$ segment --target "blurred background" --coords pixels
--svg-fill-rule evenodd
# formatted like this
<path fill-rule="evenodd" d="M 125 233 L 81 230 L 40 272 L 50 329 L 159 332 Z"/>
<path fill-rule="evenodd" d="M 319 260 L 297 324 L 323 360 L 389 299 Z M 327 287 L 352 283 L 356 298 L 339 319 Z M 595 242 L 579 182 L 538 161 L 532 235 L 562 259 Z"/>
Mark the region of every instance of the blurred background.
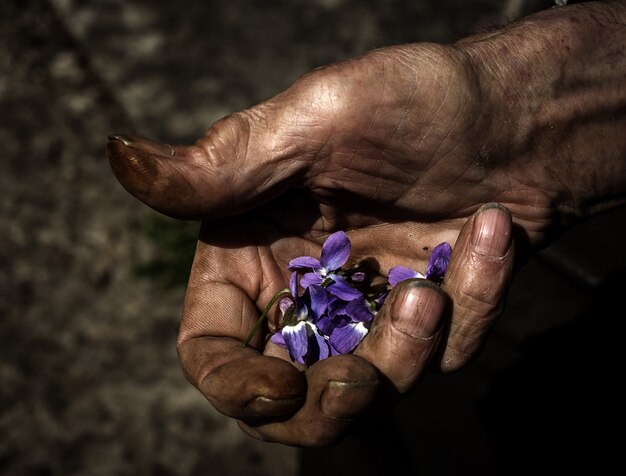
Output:
<path fill-rule="evenodd" d="M 454 375 L 429 374 L 392 415 L 365 427 L 338 445 L 325 449 L 301 450 L 257 442 L 243 435 L 233 422 L 217 413 L 183 377 L 174 348 L 187 275 L 194 249 L 197 224 L 166 219 L 141 205 L 122 189 L 111 174 L 105 154 L 106 135 L 117 132 L 137 133 L 171 143 L 192 143 L 216 119 L 272 96 L 312 68 L 387 45 L 419 41 L 450 42 L 472 32 L 488 29 L 552 4 L 548 1 L 444 0 L 437 1 L 381 0 L 176 1 L 172 0 L 0 0 L 0 475 L 213 475 L 414 474 L 522 474 L 537 470 L 599 469 L 619 456 L 616 444 L 602 429 L 623 419 L 622 394 L 617 388 L 620 343 L 614 320 L 625 315 L 618 301 L 626 283 L 626 214 L 623 209 L 595 218 L 567 234 L 526 266 L 515 279 L 507 310 L 478 361 Z"/>

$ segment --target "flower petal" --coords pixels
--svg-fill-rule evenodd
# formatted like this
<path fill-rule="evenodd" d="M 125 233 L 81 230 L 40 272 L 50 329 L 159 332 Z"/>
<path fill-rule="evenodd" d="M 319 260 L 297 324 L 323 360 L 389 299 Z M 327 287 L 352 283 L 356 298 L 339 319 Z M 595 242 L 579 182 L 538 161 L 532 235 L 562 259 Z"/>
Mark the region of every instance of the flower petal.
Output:
<path fill-rule="evenodd" d="M 278 331 L 271 336 L 270 341 L 275 344 L 282 347 L 287 347 L 287 345 L 281 331 Z"/>
<path fill-rule="evenodd" d="M 338 298 L 332 295 L 329 303 L 328 310 L 329 315 L 332 317 L 344 315 L 347 314 L 345 310 L 348 305 L 350 301 L 346 301 Z"/>
<path fill-rule="evenodd" d="M 360 322 L 358 323 L 354 323 L 340 328 L 336 328 L 330 337 L 330 344 L 338 353 L 343 354 L 349 353 L 358 345 L 368 332 L 368 329 Z"/>
<path fill-rule="evenodd" d="M 398 283 L 407 279 L 418 278 L 424 278 L 424 276 L 413 269 L 402 266 L 397 266 L 390 269 L 388 276 L 388 281 L 392 287 L 398 284 Z"/>
<path fill-rule="evenodd" d="M 330 235 L 323 244 L 320 262 L 322 267 L 327 271 L 333 271 L 338 269 L 346 263 L 350 255 L 351 249 L 351 243 L 347 236 L 343 231 L 339 231 Z"/>
<path fill-rule="evenodd" d="M 292 361 L 304 364 L 304 357 L 306 354 L 308 349 L 307 326 L 303 320 L 292 326 L 285 326 L 282 330 L 282 334 L 283 336 Z"/>
<path fill-rule="evenodd" d="M 366 277 L 366 273 L 361 271 L 351 274 L 350 278 L 352 280 L 351 281 L 356 283 L 356 282 L 360 283 L 365 281 Z"/>
<path fill-rule="evenodd" d="M 329 357 L 330 353 L 329 345 L 325 338 L 318 333 L 317 327 L 313 324 L 307 323 L 308 329 L 308 335 L 309 345 L 306 360 L 307 365 L 311 365 L 314 363 Z"/>
<path fill-rule="evenodd" d="M 358 290 L 348 283 L 346 279 L 339 275 L 333 274 L 328 277 L 331 277 L 334 282 L 327 287 L 328 292 L 337 297 L 346 301 L 350 301 L 362 297 L 362 293 Z"/>
<path fill-rule="evenodd" d="M 300 284 L 303 288 L 307 288 L 311 285 L 321 285 L 323 281 L 323 278 L 317 274 L 313 273 L 306 273 L 301 277 L 300 282 Z"/>
<path fill-rule="evenodd" d="M 334 320 L 327 314 L 321 317 L 320 319 L 315 322 L 316 327 L 317 327 L 321 334 L 328 336 L 332 333 L 336 326 Z"/>
<path fill-rule="evenodd" d="M 342 353 L 341 353 L 337 350 L 331 345 L 329 345 L 330 350 L 330 354 L 331 356 L 342 355 Z"/>
<path fill-rule="evenodd" d="M 335 326 L 342 327 L 348 323 L 352 322 L 351 314 L 352 314 L 355 307 L 358 307 L 358 301 L 364 300 L 362 297 L 356 298 L 351 301 L 347 301 L 336 298 L 333 295 L 333 299 L 329 308 L 329 313 L 333 318 L 336 323 Z"/>
<path fill-rule="evenodd" d="M 315 284 L 311 284 L 307 289 L 309 290 L 310 297 L 312 316 L 314 320 L 318 320 L 326 311 L 328 306 L 328 293 L 325 289 L 320 286 Z"/>
<path fill-rule="evenodd" d="M 328 315 L 331 323 L 328 329 L 328 325 L 323 332 L 327 335 L 330 335 L 335 327 L 342 327 L 352 322 L 351 318 L 347 314 L 346 309 L 350 302 L 343 301 L 331 295 L 331 301 L 328 307 Z"/>
<path fill-rule="evenodd" d="M 309 308 L 308 298 L 307 300 L 306 297 L 302 297 L 296 300 L 295 316 L 298 321 L 306 321 L 312 318 L 312 313 Z"/>
<path fill-rule="evenodd" d="M 319 260 L 313 257 L 307 256 L 302 256 L 293 259 L 289 262 L 288 267 L 289 270 L 308 270 L 313 269 L 318 270 L 322 267 Z"/>
<path fill-rule="evenodd" d="M 294 299 L 288 296 L 285 296 L 279 300 L 279 302 L 278 306 L 281 312 L 281 314 L 283 317 L 290 307 L 294 306 Z"/>
<path fill-rule="evenodd" d="M 426 272 L 426 278 L 431 279 L 435 279 L 442 278 L 444 275 L 451 257 L 452 249 L 448 243 L 444 242 L 435 247 L 430 257 Z"/>
<path fill-rule="evenodd" d="M 291 276 L 290 279 L 289 287 L 292 295 L 295 300 L 297 300 L 298 296 L 297 281 L 297 272 L 294 271 Z"/>
<path fill-rule="evenodd" d="M 346 315 L 348 315 L 353 322 L 368 322 L 373 319 L 374 315 L 367 301 L 363 298 L 353 299 L 345 308 Z"/>

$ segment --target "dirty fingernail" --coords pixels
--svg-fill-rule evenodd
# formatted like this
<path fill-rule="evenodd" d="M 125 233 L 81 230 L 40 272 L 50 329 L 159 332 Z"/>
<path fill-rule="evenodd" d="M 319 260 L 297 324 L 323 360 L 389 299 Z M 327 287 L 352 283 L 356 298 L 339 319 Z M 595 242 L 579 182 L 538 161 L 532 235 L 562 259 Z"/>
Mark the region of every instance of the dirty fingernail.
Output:
<path fill-rule="evenodd" d="M 475 251 L 481 254 L 492 257 L 503 257 L 509 249 L 511 241 L 511 232 L 512 226 L 510 213 L 506 207 L 495 203 L 489 203 L 481 207 L 477 213 L 473 226 L 471 240 L 472 245 Z"/>
<path fill-rule="evenodd" d="M 172 146 L 168 144 L 164 144 L 160 142 L 139 136 L 124 134 L 113 134 L 108 137 L 109 141 L 118 141 L 129 147 L 153 154 L 163 157 L 170 157 L 174 156 L 174 150 Z"/>
<path fill-rule="evenodd" d="M 407 286 L 402 295 L 398 296 L 393 303 L 392 314 L 393 324 L 396 329 L 414 338 L 427 339 L 433 336 L 439 328 L 445 307 L 445 296 L 437 285 L 427 280 L 420 279 Z"/>

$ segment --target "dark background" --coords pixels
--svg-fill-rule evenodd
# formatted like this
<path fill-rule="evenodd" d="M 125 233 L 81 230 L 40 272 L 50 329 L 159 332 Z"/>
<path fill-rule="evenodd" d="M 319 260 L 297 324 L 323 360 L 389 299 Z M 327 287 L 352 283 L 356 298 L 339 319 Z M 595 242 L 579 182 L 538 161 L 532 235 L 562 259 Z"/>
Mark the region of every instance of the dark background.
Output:
<path fill-rule="evenodd" d="M 134 132 L 175 143 L 192 143 L 215 119 L 274 95 L 310 68 L 359 54 L 376 47 L 414 41 L 448 42 L 546 6 L 550 2 L 514 0 L 362 1 L 353 0 L 205 1 L 92 0 L 0 1 L 0 475 L 264 475 L 363 474 L 518 474 L 545 470 L 598 469 L 615 461 L 620 452 L 602 429 L 624 419 L 618 389 L 623 311 L 617 304 L 624 290 L 626 265 L 624 210 L 601 216 L 572 231 L 530 262 L 516 277 L 507 310 L 479 360 L 454 375 L 428 374 L 417 390 L 388 418 L 365 427 L 336 447 L 319 450 L 300 450 L 252 441 L 218 413 L 183 378 L 175 352 L 177 326 L 197 225 L 165 219 L 148 210 L 123 191 L 109 170 L 104 151 L 107 133 Z"/>

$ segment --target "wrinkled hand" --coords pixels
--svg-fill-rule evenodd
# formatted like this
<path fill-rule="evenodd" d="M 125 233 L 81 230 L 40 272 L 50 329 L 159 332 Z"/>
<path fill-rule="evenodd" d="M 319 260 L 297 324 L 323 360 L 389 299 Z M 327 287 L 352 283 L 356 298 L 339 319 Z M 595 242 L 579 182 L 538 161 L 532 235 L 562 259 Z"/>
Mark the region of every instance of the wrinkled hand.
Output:
<path fill-rule="evenodd" d="M 514 260 L 513 219 L 516 224 L 516 241 L 530 250 L 544 243 L 555 221 L 554 188 L 544 167 L 537 172 L 534 156 L 520 154 L 520 134 L 510 131 L 522 121 L 479 72 L 481 65 L 461 48 L 432 45 L 411 45 L 378 50 L 362 57 L 311 72 L 273 99 L 218 121 L 196 145 L 174 147 L 135 137 L 114 136 L 108 146 L 109 160 L 120 182 L 135 196 L 157 210 L 174 217 L 204 219 L 189 283 L 179 338 L 179 353 L 187 377 L 218 410 L 239 420 L 243 430 L 256 437 L 296 445 L 321 445 L 337 440 L 356 419 L 380 401 L 388 402 L 411 389 L 439 347 L 436 363 L 445 371 L 459 368 L 475 356 L 503 306 Z M 285 350 L 266 342 L 267 332 L 257 334 L 249 347 L 241 347 L 260 312 L 288 279 L 287 262 L 298 255 L 318 256 L 323 239 L 336 230 L 345 230 L 353 244 L 353 259 L 374 258 L 382 277 L 395 264 L 424 270 L 430 250 L 444 240 L 454 245 L 452 260 L 441 288 L 425 281 L 406 282 L 395 287 L 368 334 L 354 354 L 326 359 L 301 372 L 291 364 Z M 269 330 L 275 330 L 278 315 L 269 318 Z"/>
<path fill-rule="evenodd" d="M 511 219 L 504 207 L 487 207 L 474 216 L 481 204 L 501 198 L 496 191 L 503 185 L 486 170 L 473 171 L 485 148 L 492 149 L 488 115 L 467 65 L 454 52 L 438 47 L 406 47 L 379 51 L 357 60 L 335 65 L 306 75 L 285 92 L 267 102 L 219 121 L 192 147 L 168 147 L 137 138 L 119 137 L 109 144 L 109 155 L 114 171 L 128 190 L 159 211 L 181 218 L 205 218 L 188 287 L 178 349 L 187 376 L 221 412 L 243 421 L 247 431 L 263 438 L 299 445 L 323 444 L 335 439 L 378 396 L 381 373 L 400 394 L 410 389 L 423 370 L 443 335 L 445 351 L 441 365 L 446 369 L 458 368 L 474 355 L 502 307 L 512 268 Z M 353 259 L 375 258 L 383 276 L 395 264 L 423 270 L 432 248 L 443 240 L 457 245 L 442 289 L 425 281 L 398 286 L 375 321 L 372 331 L 353 355 L 329 358 L 300 373 L 290 362 L 285 350 L 265 343 L 265 335 L 258 334 L 247 349 L 241 346 L 260 312 L 275 293 L 287 284 L 287 261 L 299 255 L 317 255 L 327 234 L 344 229 L 353 243 Z M 447 298 L 452 304 L 450 328 L 443 326 Z"/>

